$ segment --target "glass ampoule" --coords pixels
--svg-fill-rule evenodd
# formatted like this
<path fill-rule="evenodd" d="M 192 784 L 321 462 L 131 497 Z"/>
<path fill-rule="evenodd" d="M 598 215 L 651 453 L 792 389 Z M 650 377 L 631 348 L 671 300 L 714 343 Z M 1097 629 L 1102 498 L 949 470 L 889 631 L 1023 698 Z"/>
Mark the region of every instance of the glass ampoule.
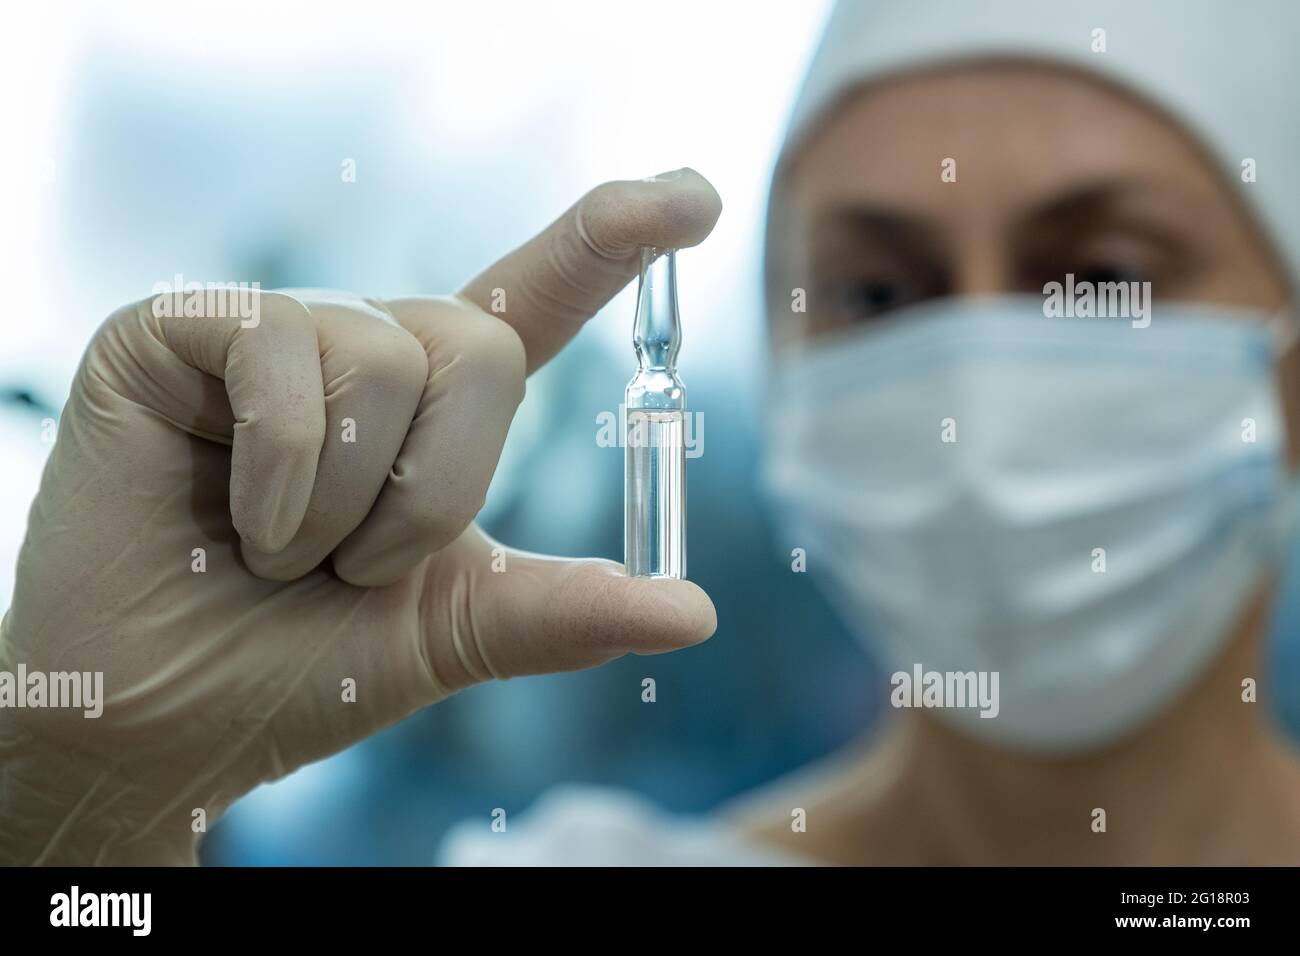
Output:
<path fill-rule="evenodd" d="M 681 341 L 676 282 L 675 250 L 645 247 L 642 254 L 633 337 L 639 367 L 625 392 L 625 565 L 628 575 L 684 578 L 686 573 L 686 434 L 686 391 L 675 369 Z"/>

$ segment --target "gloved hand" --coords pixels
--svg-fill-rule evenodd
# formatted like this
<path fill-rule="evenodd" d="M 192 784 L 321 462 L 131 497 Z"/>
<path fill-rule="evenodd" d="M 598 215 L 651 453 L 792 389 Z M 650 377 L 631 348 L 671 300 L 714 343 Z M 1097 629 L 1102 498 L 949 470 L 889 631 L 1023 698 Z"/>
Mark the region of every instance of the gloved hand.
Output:
<path fill-rule="evenodd" d="M 546 361 L 637 272 L 640 246 L 687 247 L 704 240 L 720 213 L 720 200 L 705 179 L 685 169 L 653 180 L 611 183 L 593 190 L 548 229 L 449 297 L 381 301 L 331 293 L 261 293 L 259 324 L 244 329 L 239 318 L 156 318 L 151 299 L 119 310 L 98 330 L 79 369 L 30 518 L 12 607 L 4 620 L 0 670 L 103 672 L 104 705 L 98 720 L 71 709 L 0 709 L 0 863 L 186 863 L 195 860 L 197 809 L 209 825 L 231 802 L 257 785 L 341 749 L 478 680 L 591 667 L 630 652 L 655 653 L 703 642 L 717 625 L 705 592 L 690 582 L 627 578 L 613 561 L 558 559 L 502 549 L 474 525 L 528 374 Z"/>

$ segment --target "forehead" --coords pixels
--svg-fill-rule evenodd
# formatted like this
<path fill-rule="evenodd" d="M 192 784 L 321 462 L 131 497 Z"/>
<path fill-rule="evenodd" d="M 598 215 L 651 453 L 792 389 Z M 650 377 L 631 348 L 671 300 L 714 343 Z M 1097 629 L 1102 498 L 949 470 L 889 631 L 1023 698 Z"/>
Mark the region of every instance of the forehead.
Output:
<path fill-rule="evenodd" d="M 791 196 L 804 210 L 843 203 L 902 208 L 939 217 L 968 217 L 973 213 L 1037 202 L 1081 181 L 1121 178 L 1178 186 L 1181 191 L 1220 191 L 1222 182 L 1190 136 L 1178 124 L 1134 96 L 1079 71 L 1047 64 L 996 61 L 941 67 L 901 75 L 870 84 L 844 100 L 795 155 L 787 168 Z M 954 162 L 957 183 L 945 182 L 940 173 L 946 159 Z"/>

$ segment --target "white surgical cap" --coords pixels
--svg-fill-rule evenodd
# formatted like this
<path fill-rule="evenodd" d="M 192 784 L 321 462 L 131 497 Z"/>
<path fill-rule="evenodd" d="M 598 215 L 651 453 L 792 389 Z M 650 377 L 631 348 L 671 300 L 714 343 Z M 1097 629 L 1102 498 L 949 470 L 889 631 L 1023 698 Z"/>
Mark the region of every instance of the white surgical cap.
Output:
<path fill-rule="evenodd" d="M 1239 190 L 1274 245 L 1294 284 L 1300 284 L 1300 109 L 1300 3 L 1295 0 L 1090 0 L 1085 4 L 1037 0 L 926 0 L 840 0 L 833 12 L 797 102 L 786 142 L 786 153 L 848 93 L 865 81 L 911 68 L 979 57 L 1017 56 L 1057 62 L 1090 71 L 1132 91 L 1167 112 L 1196 137 Z M 1254 160 L 1255 182 L 1242 182 L 1243 160 Z M 1094 52 L 1098 30 L 1104 31 L 1105 52 Z"/>

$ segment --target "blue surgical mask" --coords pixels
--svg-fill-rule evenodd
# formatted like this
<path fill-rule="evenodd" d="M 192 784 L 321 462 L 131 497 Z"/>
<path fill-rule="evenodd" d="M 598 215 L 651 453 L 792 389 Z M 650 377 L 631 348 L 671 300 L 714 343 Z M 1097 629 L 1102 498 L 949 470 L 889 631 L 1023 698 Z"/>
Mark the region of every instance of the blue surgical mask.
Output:
<path fill-rule="evenodd" d="M 1055 753 L 1099 746 L 1122 736 L 1168 705 L 1207 666 L 1279 563 L 1295 520 L 1294 482 L 1286 463 L 1286 429 L 1275 377 L 1279 329 L 1292 327 L 1266 314 L 1158 303 L 1149 328 L 1114 318 L 1045 318 L 1039 298 L 941 299 L 876 327 L 815 341 L 777 364 L 780 389 L 764 475 L 790 537 L 850 624 L 896 667 L 942 672 L 997 671 L 1001 698 L 992 720 L 969 708 L 936 710 L 968 733 L 1008 746 Z"/>

